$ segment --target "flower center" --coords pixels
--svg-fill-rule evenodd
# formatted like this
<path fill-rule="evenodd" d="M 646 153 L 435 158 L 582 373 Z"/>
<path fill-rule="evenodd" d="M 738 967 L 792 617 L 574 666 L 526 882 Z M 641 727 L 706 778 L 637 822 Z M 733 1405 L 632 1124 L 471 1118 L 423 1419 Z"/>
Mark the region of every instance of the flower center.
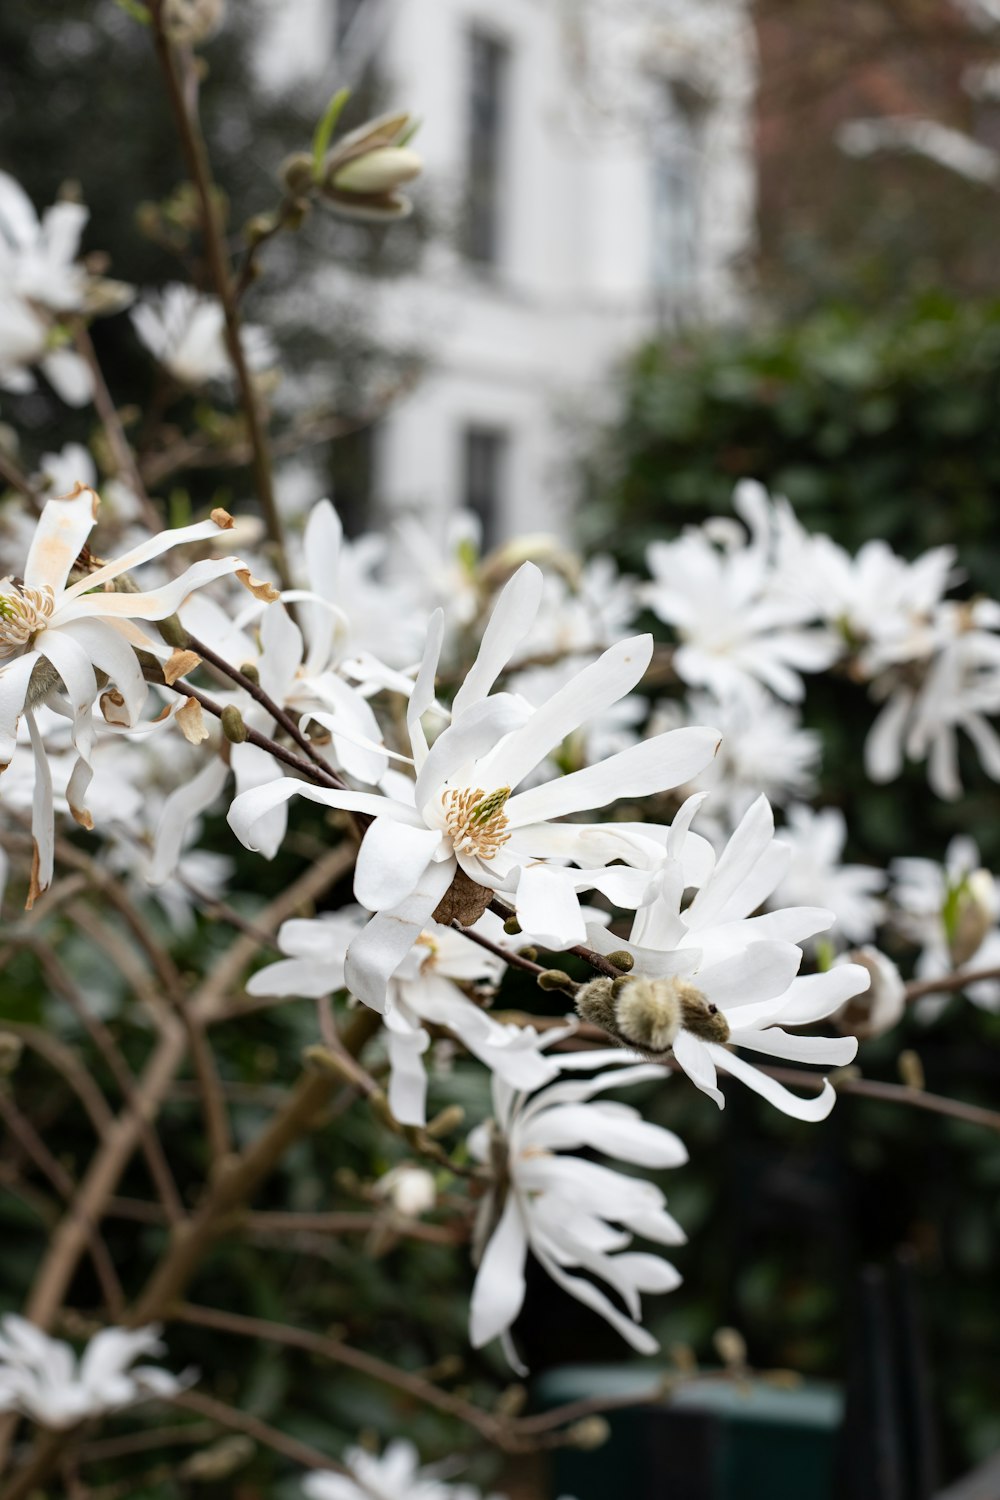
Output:
<path fill-rule="evenodd" d="M 32 588 L 8 579 L 0 580 L 0 658 L 11 656 L 25 646 L 36 632 L 45 627 L 55 608 L 55 596 L 51 587 Z"/>
<path fill-rule="evenodd" d="M 504 843 L 509 839 L 508 822 L 504 809 L 511 792 L 510 787 L 502 787 L 487 794 L 481 789 L 450 789 L 444 793 L 443 803 L 446 825 L 455 853 L 473 854 L 485 860 L 492 859 Z"/>

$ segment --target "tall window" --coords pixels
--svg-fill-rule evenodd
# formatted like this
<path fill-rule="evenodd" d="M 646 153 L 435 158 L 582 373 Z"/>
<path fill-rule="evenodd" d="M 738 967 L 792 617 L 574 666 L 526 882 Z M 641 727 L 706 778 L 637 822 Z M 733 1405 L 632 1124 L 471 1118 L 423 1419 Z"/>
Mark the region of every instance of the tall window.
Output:
<path fill-rule="evenodd" d="M 482 528 L 482 543 L 485 551 L 498 540 L 505 499 L 510 436 L 503 429 L 474 425 L 465 428 L 463 439 L 463 504 L 479 517 Z"/>
<path fill-rule="evenodd" d="M 653 173 L 652 196 L 652 278 L 666 313 L 675 316 L 691 306 L 698 289 L 698 265 L 702 234 L 702 184 L 704 99 L 681 86 L 670 83 L 663 85 L 662 104 L 652 135 Z"/>
<path fill-rule="evenodd" d="M 501 179 L 504 166 L 504 137 L 506 125 L 509 60 L 509 51 L 505 44 L 486 33 L 473 31 L 469 39 L 469 70 L 468 129 L 469 151 L 465 233 L 465 250 L 470 259 L 485 265 L 496 265 L 500 257 Z"/>

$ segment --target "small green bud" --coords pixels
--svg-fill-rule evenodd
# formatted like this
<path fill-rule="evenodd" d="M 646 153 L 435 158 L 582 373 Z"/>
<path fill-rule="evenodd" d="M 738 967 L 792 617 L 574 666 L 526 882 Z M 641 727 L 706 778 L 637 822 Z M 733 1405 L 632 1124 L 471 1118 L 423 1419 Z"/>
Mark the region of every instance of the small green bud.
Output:
<path fill-rule="evenodd" d="M 518 950 L 517 950 L 520 957 L 524 958 L 531 962 L 535 962 L 538 957 L 538 949 L 531 945 L 526 945 Z"/>
<path fill-rule="evenodd" d="M 565 990 L 574 988 L 574 984 L 569 975 L 559 969 L 548 969 L 537 975 L 537 984 L 545 991 Z"/>
<path fill-rule="evenodd" d="M 252 662 L 246 662 L 239 667 L 240 674 L 258 686 L 260 681 L 258 666 Z"/>
<path fill-rule="evenodd" d="M 521 933 L 522 929 L 516 917 L 512 915 L 506 919 L 503 925 L 503 929 L 506 934 L 510 936 L 515 936 Z"/>
<path fill-rule="evenodd" d="M 582 1419 L 570 1426 L 563 1435 L 566 1445 L 585 1451 L 592 1451 L 603 1446 L 609 1439 L 611 1430 L 608 1421 L 602 1416 L 594 1415 Z"/>
<path fill-rule="evenodd" d="M 248 735 L 248 731 L 239 708 L 232 703 L 224 707 L 221 714 L 221 727 L 226 739 L 235 744 L 240 744 L 246 742 Z"/>
<path fill-rule="evenodd" d="M 161 636 L 167 644 L 177 649 L 184 650 L 189 648 L 190 637 L 176 614 L 157 622 L 157 627 Z"/>
<path fill-rule="evenodd" d="M 0 1075 L 8 1075 L 14 1072 L 20 1061 L 23 1049 L 23 1044 L 21 1040 L 16 1034 L 4 1031 L 0 1033 Z"/>
<path fill-rule="evenodd" d="M 461 1126 L 465 1118 L 465 1110 L 461 1105 L 453 1104 L 441 1110 L 427 1125 L 425 1129 L 426 1135 L 433 1139 L 439 1139 L 450 1134 Z"/>
<path fill-rule="evenodd" d="M 309 193 L 315 184 L 313 159 L 309 153 L 298 152 L 287 158 L 281 169 L 282 181 L 290 193 L 297 197 Z"/>
<path fill-rule="evenodd" d="M 618 969 L 626 973 L 632 970 L 634 963 L 634 957 L 626 950 L 617 950 L 607 955 L 607 960 Z"/>

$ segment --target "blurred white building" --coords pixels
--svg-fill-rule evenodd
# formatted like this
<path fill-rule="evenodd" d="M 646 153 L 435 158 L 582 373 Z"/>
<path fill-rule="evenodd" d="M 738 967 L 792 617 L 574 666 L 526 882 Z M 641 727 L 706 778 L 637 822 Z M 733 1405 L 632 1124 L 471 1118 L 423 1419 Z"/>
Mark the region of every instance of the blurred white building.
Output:
<path fill-rule="evenodd" d="M 375 434 L 373 497 L 380 514 L 414 508 L 429 516 L 465 505 L 480 513 L 488 542 L 516 532 L 565 529 L 573 417 L 598 411 L 616 360 L 646 335 L 693 321 L 738 316 L 743 298 L 741 271 L 752 243 L 754 206 L 753 117 L 755 50 L 748 0 L 412 0 L 268 0 L 273 17 L 261 50 L 262 75 L 273 84 L 314 81 L 327 94 L 374 58 L 387 105 L 409 109 L 423 120 L 417 143 L 427 168 L 413 195 L 427 194 L 450 228 L 427 244 L 416 272 L 366 285 L 374 327 L 383 338 L 426 350 L 428 368 L 418 387 L 395 405 Z"/>

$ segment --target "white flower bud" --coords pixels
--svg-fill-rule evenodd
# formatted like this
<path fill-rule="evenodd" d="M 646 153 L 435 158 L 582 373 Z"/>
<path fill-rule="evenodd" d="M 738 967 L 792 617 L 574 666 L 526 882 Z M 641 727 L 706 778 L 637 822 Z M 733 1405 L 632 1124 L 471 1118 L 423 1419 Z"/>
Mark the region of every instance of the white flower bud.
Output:
<path fill-rule="evenodd" d="M 961 967 L 972 958 L 995 923 L 1000 912 L 1000 893 L 993 875 L 985 868 L 978 868 L 970 873 L 950 896 L 945 916 L 951 958 L 956 967 Z"/>
<path fill-rule="evenodd" d="M 334 171 L 329 184 L 337 191 L 366 195 L 392 193 L 396 188 L 420 175 L 423 165 L 421 157 L 409 148 L 385 147 L 366 153 Z"/>
<path fill-rule="evenodd" d="M 374 1189 L 376 1195 L 387 1200 L 398 1213 L 408 1218 L 417 1218 L 434 1207 L 436 1200 L 436 1188 L 433 1174 L 424 1168 L 405 1162 L 393 1167 L 379 1178 Z"/>
<path fill-rule="evenodd" d="M 905 986 L 896 964 L 876 947 L 866 946 L 840 956 L 835 962 L 838 966 L 845 963 L 857 964 L 866 969 L 870 976 L 870 985 L 867 990 L 852 997 L 833 1016 L 834 1023 L 842 1033 L 866 1039 L 884 1034 L 897 1024 L 905 1012 Z"/>

